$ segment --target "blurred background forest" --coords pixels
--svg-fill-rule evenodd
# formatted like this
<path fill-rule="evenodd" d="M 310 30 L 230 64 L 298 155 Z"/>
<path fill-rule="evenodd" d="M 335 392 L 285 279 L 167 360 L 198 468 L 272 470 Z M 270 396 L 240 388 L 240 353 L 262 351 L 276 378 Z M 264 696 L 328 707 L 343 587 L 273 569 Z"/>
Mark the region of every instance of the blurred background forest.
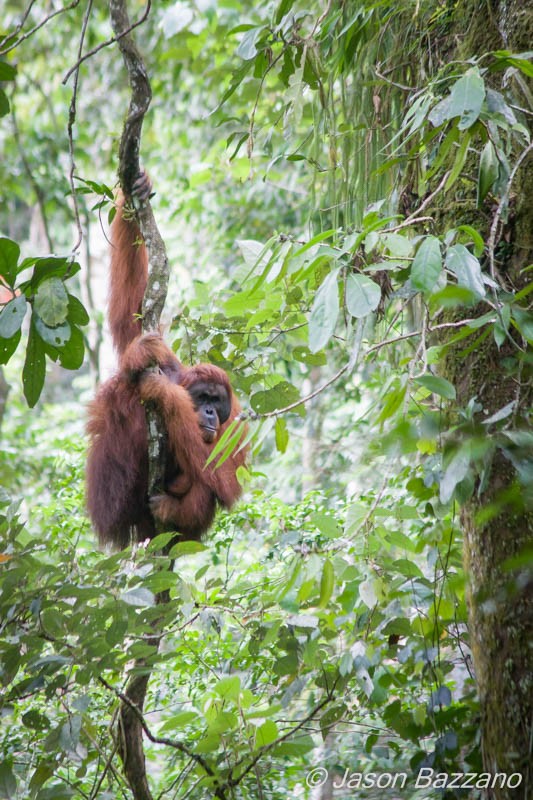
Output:
<path fill-rule="evenodd" d="M 243 497 L 233 512 L 221 514 L 203 544 L 182 545 L 174 572 L 154 547 L 114 554 L 98 552 L 84 507 L 85 409 L 97 386 L 116 368 L 106 323 L 109 218 L 112 213 L 120 137 L 130 95 L 126 72 L 103 4 L 5 1 L 0 30 L 0 484 L 0 798 L 131 798 L 110 730 L 128 674 L 141 660 L 152 672 L 145 711 L 147 772 L 153 797 L 183 798 L 526 797 L 531 788 L 531 548 L 530 314 L 532 53 L 533 15 L 531 4 L 445 0 L 303 3 L 280 0 L 254 8 L 238 0 L 128 3 L 135 38 L 147 65 L 154 97 L 142 131 L 141 158 L 154 183 L 153 207 L 172 265 L 164 335 L 185 364 L 208 360 L 226 369 L 251 423 L 253 455 Z M 415 785 L 418 770 L 515 775 L 515 785 L 483 778 L 469 791 Z M 155 621 L 166 633 L 158 652 L 148 640 Z M 172 600 L 161 612 L 154 595 L 168 589 Z M 372 780 L 346 786 L 346 775 L 373 774 Z"/>

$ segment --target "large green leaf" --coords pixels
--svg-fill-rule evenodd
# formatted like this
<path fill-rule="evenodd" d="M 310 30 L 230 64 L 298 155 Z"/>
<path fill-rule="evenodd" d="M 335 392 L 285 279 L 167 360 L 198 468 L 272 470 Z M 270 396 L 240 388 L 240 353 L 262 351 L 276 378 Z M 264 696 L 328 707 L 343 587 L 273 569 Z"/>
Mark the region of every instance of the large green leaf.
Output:
<path fill-rule="evenodd" d="M 251 405 L 254 411 L 258 413 L 266 413 L 281 409 L 296 402 L 300 398 L 300 394 L 297 388 L 292 384 L 287 381 L 281 381 L 269 389 L 259 391 L 253 394 L 251 398 Z"/>
<path fill-rule="evenodd" d="M 433 236 L 427 236 L 421 243 L 416 253 L 411 269 L 411 282 L 414 288 L 420 291 L 430 291 L 435 285 L 442 271 L 442 259 L 439 239 Z"/>
<path fill-rule="evenodd" d="M 82 331 L 76 326 L 72 324 L 70 337 L 59 351 L 59 360 L 62 367 L 71 370 L 77 370 L 82 366 L 84 357 L 85 346 Z"/>
<path fill-rule="evenodd" d="M 5 282 L 10 286 L 14 286 L 15 279 L 18 271 L 18 262 L 20 254 L 20 249 L 18 244 L 14 241 L 10 239 L 2 237 L 0 240 L 0 274 Z"/>
<path fill-rule="evenodd" d="M 346 287 L 346 303 L 349 313 L 356 318 L 361 318 L 366 316 L 378 307 L 381 297 L 381 290 L 378 284 L 366 275 L 356 274 L 351 274 L 347 276 Z"/>
<path fill-rule="evenodd" d="M 339 312 L 339 298 L 338 279 L 339 267 L 328 275 L 318 291 L 313 304 L 309 320 L 309 349 L 314 353 L 326 346 L 335 330 Z"/>
<path fill-rule="evenodd" d="M 46 325 L 36 313 L 34 317 L 35 328 L 40 337 L 48 344 L 58 348 L 62 348 L 69 339 L 71 335 L 71 326 L 66 322 L 60 325 L 54 327 L 50 327 Z"/>
<path fill-rule="evenodd" d="M 7 303 L 0 311 L 0 338 L 9 339 L 20 329 L 27 310 L 27 303 L 25 295 L 20 295 Z"/>
<path fill-rule="evenodd" d="M 25 361 L 22 374 L 24 395 L 29 406 L 33 407 L 39 398 L 44 384 L 45 376 L 45 346 L 42 339 L 36 333 L 32 322 L 29 334 Z"/>
<path fill-rule="evenodd" d="M 484 297 L 486 293 L 485 287 L 482 276 L 479 260 L 462 244 L 457 244 L 448 248 L 446 255 L 446 267 L 455 274 L 459 285 L 467 288 L 480 297 Z"/>
<path fill-rule="evenodd" d="M 480 158 L 479 167 L 477 197 L 477 205 L 480 206 L 496 180 L 498 176 L 499 168 L 499 163 L 493 143 L 489 140 L 485 145 Z"/>
<path fill-rule="evenodd" d="M 46 326 L 55 327 L 64 323 L 67 317 L 68 309 L 68 295 L 62 280 L 56 277 L 53 277 L 40 283 L 35 296 L 34 303 L 34 309 Z"/>
<path fill-rule="evenodd" d="M 464 130 L 471 126 L 478 118 L 485 98 L 485 85 L 483 80 L 477 67 L 473 67 L 466 72 L 464 76 L 457 81 L 452 88 L 450 96 L 450 104 L 449 113 L 450 117 L 460 116 L 458 126 L 459 130 Z"/>
<path fill-rule="evenodd" d="M 440 483 L 440 501 L 445 504 L 450 501 L 457 485 L 465 478 L 468 472 L 470 464 L 471 456 L 469 447 L 464 446 L 455 453 L 447 465 Z"/>
<path fill-rule="evenodd" d="M 415 381 L 426 388 L 430 391 L 446 399 L 453 400 L 456 396 L 456 391 L 454 386 L 449 381 L 442 377 L 428 374 L 416 377 Z"/>

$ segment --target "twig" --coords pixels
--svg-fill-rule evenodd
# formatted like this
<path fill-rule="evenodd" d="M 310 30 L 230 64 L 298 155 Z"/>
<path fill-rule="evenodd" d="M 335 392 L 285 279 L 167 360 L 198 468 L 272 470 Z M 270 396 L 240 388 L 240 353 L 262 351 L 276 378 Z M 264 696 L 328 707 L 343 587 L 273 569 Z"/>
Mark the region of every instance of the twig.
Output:
<path fill-rule="evenodd" d="M 69 176 L 69 182 L 71 190 L 75 220 L 78 234 L 78 238 L 72 250 L 73 254 L 77 251 L 82 241 L 83 235 L 75 186 L 74 182 L 75 164 L 73 128 L 76 120 L 76 111 L 77 95 L 79 80 L 79 66 L 75 71 L 75 77 L 69 110 L 68 124 L 67 127 L 69 150 L 70 165 Z M 89 0 L 83 21 L 81 34 L 78 46 L 78 58 L 82 51 L 88 23 L 92 8 L 93 0 Z"/>
<path fill-rule="evenodd" d="M 315 397 L 327 389 L 331 385 L 337 381 L 343 374 L 351 368 L 351 361 L 343 366 L 335 375 L 320 387 L 308 395 L 303 397 L 287 406 L 270 412 L 245 414 L 242 418 L 246 417 L 253 420 L 270 418 L 271 417 L 276 417 L 292 410 L 297 407 L 310 401 Z"/>
<path fill-rule="evenodd" d="M 335 682 L 323 700 L 318 703 L 307 716 L 298 723 L 295 727 L 283 734 L 273 742 L 260 748 L 257 753 L 250 762 L 236 778 L 231 777 L 235 771 L 246 759 L 244 756 L 231 770 L 229 778 L 225 784 L 232 789 L 237 786 L 248 773 L 253 770 L 262 757 L 280 744 L 293 736 L 313 719 L 314 719 L 321 709 L 332 701 L 336 686 Z"/>
<path fill-rule="evenodd" d="M 106 47 L 110 46 L 142 24 L 147 18 L 151 9 L 151 0 L 147 0 L 147 6 L 141 18 L 132 24 L 130 26 L 127 30 L 122 31 L 119 35 L 114 36 L 98 45 L 78 59 L 78 60 L 66 73 L 62 80 L 62 84 L 66 85 L 70 77 L 75 71 L 79 69 L 80 65 Z"/>
<path fill-rule="evenodd" d="M 12 32 L 10 32 L 9 36 L 16 36 L 23 27 L 27 19 L 36 0 L 30 0 L 30 1 L 19 23 L 17 24 Z"/>
<path fill-rule="evenodd" d="M 179 751 L 200 765 L 209 776 L 213 778 L 214 774 L 212 769 L 202 756 L 196 753 L 181 742 L 167 737 L 161 737 L 153 734 L 148 725 L 141 710 L 131 699 L 128 695 L 108 683 L 101 675 L 98 680 L 106 689 L 115 694 L 117 698 L 129 708 L 140 723 L 145 734 L 152 743 L 164 745 Z"/>
<path fill-rule="evenodd" d="M 401 223 L 396 226 L 385 229 L 385 233 L 392 233 L 402 229 L 409 226 L 417 224 L 422 222 L 433 221 L 433 216 L 423 216 L 419 217 L 415 216 L 411 216 L 405 220 Z"/>
<path fill-rule="evenodd" d="M 0 56 L 5 55 L 17 47 L 24 41 L 32 36 L 36 32 L 45 25 L 53 18 L 58 15 L 74 8 L 79 4 L 80 0 L 74 0 L 69 4 L 51 13 L 33 28 L 10 45 L 0 51 Z M 29 13 L 26 13 L 22 23 L 23 25 Z M 17 29 L 20 30 L 22 26 L 21 24 Z M 33 1 L 30 5 L 30 10 L 33 3 Z"/>
<path fill-rule="evenodd" d="M 448 170 L 444 175 L 436 189 L 431 193 L 425 199 L 416 210 L 405 219 L 395 230 L 411 225 L 421 220 L 417 218 L 431 203 L 436 196 L 443 188 L 447 180 L 450 173 Z"/>
<path fill-rule="evenodd" d="M 312 30 L 308 37 L 306 37 L 309 42 L 314 36 L 318 28 L 322 23 L 330 12 L 332 5 L 332 0 L 328 0 L 327 5 L 323 12 L 320 16 L 316 21 Z"/>
<path fill-rule="evenodd" d="M 53 243 L 51 237 L 45 209 L 45 198 L 44 193 L 33 172 L 27 157 L 21 138 L 16 115 L 14 99 L 12 95 L 11 100 L 11 115 L 14 137 L 23 167 L 35 193 L 36 199 L 44 229 L 45 236 L 50 254 L 54 251 Z"/>
<path fill-rule="evenodd" d="M 367 356 L 383 347 L 414 337 L 420 336 L 424 333 L 423 329 L 411 332 L 389 339 L 379 342 L 368 349 L 364 355 Z M 477 320 L 473 318 L 471 319 L 466 319 L 453 322 L 441 323 L 437 325 L 427 327 L 427 333 L 432 333 L 438 330 L 450 328 L 458 328 L 477 321 Z"/>
<path fill-rule="evenodd" d="M 525 150 L 521 154 L 517 160 L 511 172 L 504 192 L 502 196 L 492 222 L 487 247 L 488 251 L 491 277 L 496 281 L 496 270 L 494 253 L 496 244 L 496 239 L 499 222 L 504 208 L 508 201 L 511 186 L 518 170 L 524 160 L 533 149 L 533 142 L 531 142 Z"/>
<path fill-rule="evenodd" d="M 149 200 L 140 201 L 134 196 L 133 186 L 140 172 L 139 154 L 143 120 L 151 102 L 152 92 L 144 62 L 131 35 L 132 26 L 129 20 L 125 0 L 110 0 L 109 7 L 112 28 L 127 70 L 131 92 L 128 114 L 125 121 L 119 147 L 119 181 L 125 196 L 133 199 L 138 225 L 148 253 L 149 270 L 142 310 L 142 332 L 158 330 L 160 318 L 166 298 L 168 283 L 168 261 L 165 246 L 156 224 Z M 143 659 L 138 659 L 135 666 L 143 668 L 142 674 L 132 674 L 128 680 L 119 715 L 117 738 L 125 773 L 135 800 L 153 800 L 148 783 L 142 733 L 148 734 L 142 713 L 152 669 Z M 146 407 L 148 434 L 149 494 L 153 494 L 154 486 L 161 482 L 165 463 L 165 426 L 161 415 L 157 410 Z M 157 629 L 160 624 L 156 620 L 151 641 L 157 652 L 163 633 Z M 157 603 L 167 602 L 167 593 L 156 594 Z M 225 800 L 223 795 L 217 794 L 220 800 Z"/>

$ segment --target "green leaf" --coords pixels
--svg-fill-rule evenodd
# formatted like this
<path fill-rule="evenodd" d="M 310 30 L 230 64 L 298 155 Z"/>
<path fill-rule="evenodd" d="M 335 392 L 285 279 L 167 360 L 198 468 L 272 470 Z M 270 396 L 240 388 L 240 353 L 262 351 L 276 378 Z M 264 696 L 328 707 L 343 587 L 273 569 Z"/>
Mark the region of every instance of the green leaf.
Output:
<path fill-rule="evenodd" d="M 483 254 L 485 245 L 484 240 L 481 234 L 476 229 L 469 225 L 465 224 L 457 227 L 457 231 L 463 232 L 467 234 L 470 238 L 473 244 L 474 248 L 474 254 L 479 258 Z"/>
<path fill-rule="evenodd" d="M 423 386 L 433 393 L 449 400 L 454 400 L 456 397 L 456 391 L 454 386 L 447 380 L 441 377 L 427 374 L 415 378 L 415 382 Z"/>
<path fill-rule="evenodd" d="M 433 236 L 427 236 L 421 243 L 416 253 L 411 269 L 411 283 L 415 289 L 426 292 L 431 290 L 435 285 L 442 271 L 442 259 L 439 239 Z"/>
<path fill-rule="evenodd" d="M 390 620 L 385 626 L 382 631 L 383 635 L 389 636 L 393 634 L 404 636 L 410 635 L 411 631 L 411 621 L 405 617 L 397 617 Z M 395 562 L 396 567 L 399 562 Z"/>
<path fill-rule="evenodd" d="M 245 60 L 243 64 L 233 71 L 230 84 L 224 93 L 220 102 L 215 109 L 213 113 L 219 110 L 222 106 L 236 90 L 242 82 L 244 78 L 251 68 L 253 64 L 253 59 Z"/>
<path fill-rule="evenodd" d="M 181 711 L 171 717 L 164 722 L 159 729 L 160 734 L 167 732 L 173 732 L 188 725 L 193 722 L 198 722 L 199 714 L 194 711 Z"/>
<path fill-rule="evenodd" d="M 89 315 L 82 303 L 78 298 L 68 293 L 68 311 L 67 318 L 70 323 L 78 325 L 86 325 L 89 323 L 90 319 Z"/>
<path fill-rule="evenodd" d="M 34 406 L 39 398 L 44 384 L 46 368 L 45 365 L 45 355 L 44 344 L 42 340 L 35 332 L 32 321 L 29 334 L 25 361 L 22 374 L 24 395 L 30 408 Z"/>
<path fill-rule="evenodd" d="M 68 294 L 62 281 L 59 278 L 53 277 L 40 283 L 35 296 L 34 303 L 34 309 L 43 322 L 50 327 L 55 327 L 65 322 L 68 310 Z"/>
<path fill-rule="evenodd" d="M 68 340 L 59 351 L 59 362 L 63 368 L 71 370 L 77 370 L 82 366 L 83 362 L 85 349 L 83 335 L 80 329 L 73 325 L 71 328 L 71 334 Z"/>
<path fill-rule="evenodd" d="M 5 339 L 11 339 L 20 329 L 27 310 L 27 301 L 25 295 L 21 295 L 8 302 L 0 311 L 0 338 Z"/>
<path fill-rule="evenodd" d="M 187 555 L 193 555 L 207 550 L 206 546 L 200 542 L 190 541 L 182 541 L 184 542 L 179 542 L 172 547 L 169 554 L 170 558 L 178 558 Z"/>
<path fill-rule="evenodd" d="M 0 61 L 0 81 L 11 81 L 15 79 L 17 74 L 17 67 L 2 61 Z"/>
<path fill-rule="evenodd" d="M 398 559 L 393 562 L 392 567 L 398 571 L 402 575 L 409 578 L 423 578 L 424 576 L 422 572 L 418 566 L 412 560 L 408 559 Z"/>
<path fill-rule="evenodd" d="M 453 456 L 447 466 L 440 482 L 440 501 L 444 504 L 448 503 L 452 497 L 456 487 L 466 476 L 468 472 L 470 464 L 470 449 L 467 445 L 457 451 Z"/>
<path fill-rule="evenodd" d="M 485 87 L 484 82 L 477 67 L 473 67 L 466 72 L 453 86 L 450 95 L 450 108 L 449 113 L 451 117 L 459 116 L 461 118 L 458 124 L 459 130 L 464 130 L 470 127 L 479 117 L 485 97 Z"/>
<path fill-rule="evenodd" d="M 42 281 L 53 277 L 67 279 L 74 276 L 81 268 L 79 263 L 71 261 L 69 258 L 49 256 L 44 258 L 36 259 L 25 259 L 22 263 L 20 269 L 34 264 L 34 271 L 31 280 L 32 286 L 36 289 Z"/>
<path fill-rule="evenodd" d="M 440 100 L 432 109 L 428 115 L 428 119 L 434 127 L 438 128 L 445 122 L 453 118 L 453 113 L 451 113 L 452 101 L 451 96 L 449 95 Z"/>
<path fill-rule="evenodd" d="M 239 676 L 226 676 L 219 681 L 214 687 L 214 691 L 221 697 L 227 700 L 237 701 L 241 691 L 241 684 Z"/>
<path fill-rule="evenodd" d="M 377 308 L 381 299 L 381 290 L 378 284 L 366 275 L 356 274 L 349 274 L 346 283 L 346 303 L 349 313 L 356 318 L 361 318 L 366 316 Z"/>
<path fill-rule="evenodd" d="M 498 92 L 489 88 L 486 91 L 486 96 L 487 108 L 490 114 L 493 115 L 499 114 L 505 119 L 508 124 L 512 126 L 517 124 L 517 120 L 513 110 L 507 103 L 502 95 Z"/>
<path fill-rule="evenodd" d="M 21 338 L 21 331 L 19 330 L 12 337 L 7 339 L 0 337 L 0 366 L 8 363 L 11 357 L 16 350 Z"/>
<path fill-rule="evenodd" d="M 455 274 L 459 285 L 467 288 L 480 297 L 484 297 L 486 293 L 483 281 L 480 264 L 477 258 L 462 244 L 457 244 L 448 248 L 446 255 L 446 267 Z"/>
<path fill-rule="evenodd" d="M 501 408 L 486 419 L 482 420 L 482 425 L 489 425 L 507 418 L 512 414 L 514 410 L 517 402 L 513 400 Z"/>
<path fill-rule="evenodd" d="M 236 52 L 237 56 L 246 61 L 252 59 L 257 55 L 258 49 L 256 45 L 262 34 L 265 29 L 263 26 L 248 29 L 241 40 Z"/>
<path fill-rule="evenodd" d="M 511 66 L 516 68 L 523 72 L 523 74 L 530 78 L 533 78 L 533 65 L 530 60 L 533 54 L 533 51 L 527 51 L 523 53 L 514 54 L 506 50 L 500 50 L 493 53 L 494 58 L 497 59 L 495 65 L 490 69 L 505 68 Z"/>
<path fill-rule="evenodd" d="M 330 560 L 326 559 L 324 563 L 322 573 L 320 585 L 320 589 L 319 608 L 325 608 L 332 596 L 334 585 L 334 571 L 333 566 Z"/>
<path fill-rule="evenodd" d="M 477 196 L 477 206 L 480 207 L 483 201 L 493 185 L 498 176 L 499 167 L 499 163 L 493 143 L 489 140 L 484 147 L 480 158 L 478 179 Z"/>
<path fill-rule="evenodd" d="M 255 747 L 258 748 L 271 744 L 278 738 L 278 731 L 277 726 L 273 720 L 266 720 L 256 731 Z"/>
<path fill-rule="evenodd" d="M 334 516 L 324 511 L 315 511 L 309 517 L 309 521 L 318 528 L 321 533 L 329 539 L 337 538 L 341 531 L 337 521 Z"/>
<path fill-rule="evenodd" d="M 0 88 L 0 117 L 6 116 L 10 110 L 10 106 L 8 98 L 4 90 Z"/>
<path fill-rule="evenodd" d="M 0 274 L 4 280 L 10 287 L 14 286 L 16 276 L 18 272 L 18 262 L 20 255 L 20 247 L 16 242 L 10 239 L 2 237 L 0 240 Z"/>
<path fill-rule="evenodd" d="M 150 607 L 155 605 L 155 597 L 153 593 L 147 589 L 141 586 L 139 586 L 121 593 L 120 598 L 122 601 L 129 605 L 137 607 Z"/>
<path fill-rule="evenodd" d="M 287 381 L 281 381 L 273 387 L 269 389 L 257 392 L 253 394 L 250 401 L 253 410 L 260 414 L 275 411 L 286 407 L 298 401 L 300 397 L 298 389 L 292 384 Z"/>
<path fill-rule="evenodd" d="M 339 267 L 330 273 L 320 287 L 314 301 L 309 319 L 309 349 L 314 353 L 324 348 L 334 333 L 339 312 L 339 292 L 337 279 L 338 277 Z"/>
<path fill-rule="evenodd" d="M 332 237 L 339 232 L 335 229 L 329 229 L 318 234 L 312 238 L 297 250 L 294 252 L 293 257 L 295 258 L 301 255 L 308 250 L 317 244 L 327 239 Z"/>
<path fill-rule="evenodd" d="M 275 423 L 275 435 L 276 449 L 282 453 L 286 452 L 289 440 L 289 435 L 285 419 L 278 417 Z"/>
<path fill-rule="evenodd" d="M 238 419 L 233 419 L 220 438 L 216 443 L 206 461 L 206 466 L 210 465 L 216 458 L 216 468 L 220 467 L 237 449 L 238 445 L 242 446 L 244 443 L 246 423 L 242 420 Z"/>
<path fill-rule="evenodd" d="M 71 326 L 67 323 L 53 327 L 47 326 L 35 312 L 33 318 L 36 331 L 45 342 L 57 348 L 62 348 L 69 339 L 71 335 Z"/>
<path fill-rule="evenodd" d="M 290 759 L 295 758 L 300 758 L 312 751 L 315 747 L 315 743 L 313 739 L 310 735 L 302 735 L 289 740 L 284 741 L 280 745 L 276 746 L 272 752 L 276 756 L 283 756 Z"/>
<path fill-rule="evenodd" d="M 514 308 L 512 314 L 514 323 L 526 340 L 533 343 L 533 314 L 521 308 Z"/>
<path fill-rule="evenodd" d="M 453 166 L 445 184 L 444 191 L 448 192 L 454 184 L 460 174 L 465 162 L 468 152 L 469 145 L 471 140 L 471 134 L 469 132 L 461 137 L 461 142 L 457 151 Z"/>
<path fill-rule="evenodd" d="M 255 240 L 237 240 L 236 243 L 240 250 L 243 258 L 247 266 L 255 270 L 257 267 L 262 268 L 267 264 L 271 255 L 270 246 L 272 242 L 271 240 L 265 244 Z"/>
<path fill-rule="evenodd" d="M 406 392 L 406 385 L 396 385 L 387 391 L 381 412 L 378 416 L 377 421 L 380 424 L 394 415 L 403 404 Z"/>
<path fill-rule="evenodd" d="M 0 797 L 6 800 L 15 800 L 17 793 L 17 785 L 15 776 L 12 769 L 12 763 L 11 759 L 4 759 L 0 763 Z"/>

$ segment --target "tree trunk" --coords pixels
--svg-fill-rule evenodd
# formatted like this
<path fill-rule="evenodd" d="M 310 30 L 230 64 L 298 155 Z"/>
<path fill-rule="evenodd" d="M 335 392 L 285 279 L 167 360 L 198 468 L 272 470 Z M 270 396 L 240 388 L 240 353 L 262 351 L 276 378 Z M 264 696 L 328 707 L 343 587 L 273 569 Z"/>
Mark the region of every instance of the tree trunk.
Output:
<path fill-rule="evenodd" d="M 506 562 L 520 554 L 533 537 L 533 515 L 513 488 L 518 478 L 511 463 L 499 449 L 481 496 L 475 494 L 462 511 L 465 567 L 469 583 L 469 628 L 473 658 L 481 705 L 482 747 L 484 767 L 489 772 L 519 773 L 524 777 L 518 789 L 493 789 L 495 799 L 533 797 L 532 738 L 533 660 L 532 656 L 533 624 L 531 588 L 524 573 L 506 568 Z M 489 415 L 514 400 L 523 411 L 531 407 L 533 392 L 524 375 L 506 371 L 504 359 L 518 355 L 511 341 L 498 348 L 491 336 L 484 339 L 473 353 L 461 360 L 456 349 L 447 358 L 446 369 L 456 387 L 458 405 L 463 408 L 474 395 Z M 516 53 L 530 49 L 533 38 L 533 6 L 520 0 L 483 2 L 464 0 L 455 11 L 452 26 L 459 46 L 455 56 L 463 59 L 495 49 L 507 49 Z M 518 290 L 524 282 L 523 268 L 533 262 L 533 178 L 532 161 L 530 157 L 523 162 L 512 188 L 513 207 L 506 232 L 506 243 L 512 246 L 498 249 L 498 268 L 505 281 Z M 501 82 L 503 75 L 495 73 L 495 81 Z"/>

